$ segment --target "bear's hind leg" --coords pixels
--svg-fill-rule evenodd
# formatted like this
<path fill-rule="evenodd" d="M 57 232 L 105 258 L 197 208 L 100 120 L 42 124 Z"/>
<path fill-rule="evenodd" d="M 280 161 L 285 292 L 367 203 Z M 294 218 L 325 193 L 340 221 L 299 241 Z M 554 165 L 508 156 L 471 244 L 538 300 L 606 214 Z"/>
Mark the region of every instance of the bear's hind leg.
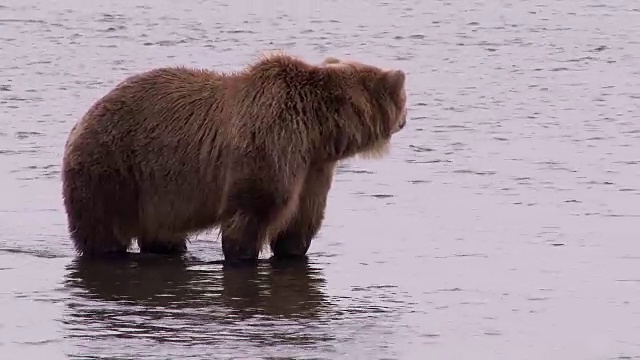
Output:
<path fill-rule="evenodd" d="M 125 214 L 127 209 L 120 209 L 118 201 L 124 194 L 119 191 L 127 191 L 123 187 L 118 187 L 117 180 L 109 174 L 91 174 L 85 169 L 64 168 L 63 173 L 63 192 L 64 204 L 67 216 L 69 233 L 74 245 L 76 252 L 85 257 L 119 257 L 125 255 L 132 239 L 123 232 L 123 223 L 119 221 L 118 214 Z"/>
<path fill-rule="evenodd" d="M 69 218 L 69 231 L 74 244 L 76 251 L 84 257 L 95 258 L 118 258 L 126 255 L 131 239 L 120 234 L 101 223 L 104 219 L 90 218 L 86 213 L 82 220 L 75 218 Z"/>
<path fill-rule="evenodd" d="M 336 163 L 332 162 L 330 163 L 314 165 L 310 169 L 305 180 L 298 204 L 298 208 L 294 216 L 285 228 L 271 240 L 270 246 L 275 259 L 300 259 L 305 257 L 312 240 L 317 234 L 323 222 L 327 200 L 328 193 L 331 187 Z"/>
<path fill-rule="evenodd" d="M 142 236 L 138 237 L 138 245 L 141 253 L 172 255 L 179 255 L 184 254 L 187 250 L 187 237 L 183 235 L 177 234 L 178 235 L 164 236 Z"/>

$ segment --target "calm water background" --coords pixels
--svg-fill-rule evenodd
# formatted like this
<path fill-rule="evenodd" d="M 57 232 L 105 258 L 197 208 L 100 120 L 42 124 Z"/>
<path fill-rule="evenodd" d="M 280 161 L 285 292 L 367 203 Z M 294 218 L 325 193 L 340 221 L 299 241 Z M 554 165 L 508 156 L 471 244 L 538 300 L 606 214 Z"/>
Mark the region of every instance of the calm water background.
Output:
<path fill-rule="evenodd" d="M 156 1 L 2 0 L 0 12 L 0 359 L 123 358 L 131 359 L 263 357 L 391 359 L 640 359 L 640 4 L 636 1 L 428 1 L 412 0 L 390 1 Z M 64 142 L 71 127 L 95 100 L 128 75 L 157 66 L 182 64 L 226 70 L 238 69 L 270 49 L 285 49 L 316 63 L 326 56 L 347 56 L 377 65 L 404 69 L 408 75 L 410 122 L 396 138 L 392 154 L 383 161 L 351 160 L 340 169 L 332 189 L 325 227 L 312 245 L 308 264 L 289 268 L 263 263 L 257 269 L 229 270 L 214 262 L 222 258 L 217 233 L 199 235 L 191 244 L 188 256 L 183 260 L 143 259 L 118 264 L 92 265 L 75 262 L 61 204 L 59 171 Z"/>

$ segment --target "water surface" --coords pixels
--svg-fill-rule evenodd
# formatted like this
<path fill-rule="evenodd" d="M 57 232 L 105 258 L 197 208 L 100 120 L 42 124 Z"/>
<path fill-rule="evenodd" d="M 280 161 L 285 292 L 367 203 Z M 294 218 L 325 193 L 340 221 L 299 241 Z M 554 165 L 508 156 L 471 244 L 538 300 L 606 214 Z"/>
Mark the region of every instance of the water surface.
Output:
<path fill-rule="evenodd" d="M 117 0 L 96 4 L 74 0 L 5 0 L 0 7 L 0 225 L 0 352 L 3 358 L 28 359 L 52 358 L 185 359 L 205 358 L 510 359 L 640 359 L 640 248 L 638 244 L 640 153 L 640 5 L 631 0 L 566 2 L 550 0 L 485 2 L 473 1 L 409 1 L 298 2 L 291 0 L 254 2 Z M 64 142 L 71 127 L 95 100 L 126 76 L 157 66 L 182 64 L 226 70 L 239 69 L 263 51 L 282 48 L 311 61 L 341 55 L 408 72 L 409 123 L 395 138 L 393 152 L 385 160 L 352 160 L 339 169 L 331 192 L 325 225 L 310 250 L 308 263 L 295 265 L 263 262 L 255 269 L 235 270 L 223 267 L 217 232 L 196 236 L 185 259 L 137 258 L 115 263 L 88 264 L 75 259 L 67 233 L 60 192 L 60 163 Z"/>

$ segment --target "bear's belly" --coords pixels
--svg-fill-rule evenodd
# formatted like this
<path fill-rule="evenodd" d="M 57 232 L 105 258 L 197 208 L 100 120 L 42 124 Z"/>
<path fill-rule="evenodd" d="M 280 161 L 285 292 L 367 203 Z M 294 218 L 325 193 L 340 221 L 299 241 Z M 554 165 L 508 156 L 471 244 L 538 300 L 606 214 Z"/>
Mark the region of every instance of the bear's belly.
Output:
<path fill-rule="evenodd" d="M 221 187 L 218 180 L 202 173 L 194 166 L 181 169 L 159 168 L 143 177 L 139 178 L 139 192 L 138 205 L 141 230 L 147 233 L 186 233 L 203 230 L 215 226 L 218 222 L 218 216 L 222 195 Z"/>
<path fill-rule="evenodd" d="M 170 235 L 178 233 L 188 233 L 203 230 L 215 226 L 218 222 L 218 205 L 220 202 L 217 197 L 191 191 L 182 191 L 184 192 L 170 194 L 154 193 L 148 192 L 140 197 L 139 204 L 140 224 L 141 232 L 149 234 L 165 234 Z"/>

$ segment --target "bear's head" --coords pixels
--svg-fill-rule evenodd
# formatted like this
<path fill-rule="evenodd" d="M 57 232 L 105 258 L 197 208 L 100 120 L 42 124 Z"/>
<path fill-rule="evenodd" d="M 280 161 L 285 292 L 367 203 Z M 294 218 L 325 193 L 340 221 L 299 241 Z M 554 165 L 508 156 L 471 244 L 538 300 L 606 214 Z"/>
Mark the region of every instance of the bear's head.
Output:
<path fill-rule="evenodd" d="M 339 72 L 348 82 L 351 102 L 356 105 L 356 111 L 359 119 L 365 122 L 371 134 L 365 134 L 360 138 L 361 148 L 357 150 L 357 155 L 364 157 L 382 157 L 388 153 L 390 138 L 405 127 L 407 115 L 406 103 L 407 99 L 405 85 L 406 77 L 404 71 L 395 69 L 387 70 L 359 62 L 338 59 L 334 57 L 327 57 L 320 66 Z"/>
<path fill-rule="evenodd" d="M 298 142 L 300 148 L 307 146 L 313 154 L 309 156 L 319 161 L 346 159 L 353 156 L 370 157 L 380 157 L 387 154 L 391 137 L 405 127 L 407 120 L 405 74 L 402 70 L 381 68 L 364 63 L 328 57 L 319 64 L 311 64 L 280 51 L 262 54 L 260 60 L 249 66 L 243 76 L 244 84 L 239 89 L 243 103 L 254 104 L 256 99 L 261 99 L 258 103 L 269 105 L 263 108 L 252 107 L 256 117 L 265 118 L 272 130 L 281 125 L 290 128 L 290 124 L 294 124 L 293 129 L 301 129 L 298 134 L 306 133 L 305 139 L 290 137 Z M 279 124 L 270 118 L 279 116 L 278 112 L 295 121 Z M 271 117 L 267 116 L 269 112 L 274 112 Z"/>

